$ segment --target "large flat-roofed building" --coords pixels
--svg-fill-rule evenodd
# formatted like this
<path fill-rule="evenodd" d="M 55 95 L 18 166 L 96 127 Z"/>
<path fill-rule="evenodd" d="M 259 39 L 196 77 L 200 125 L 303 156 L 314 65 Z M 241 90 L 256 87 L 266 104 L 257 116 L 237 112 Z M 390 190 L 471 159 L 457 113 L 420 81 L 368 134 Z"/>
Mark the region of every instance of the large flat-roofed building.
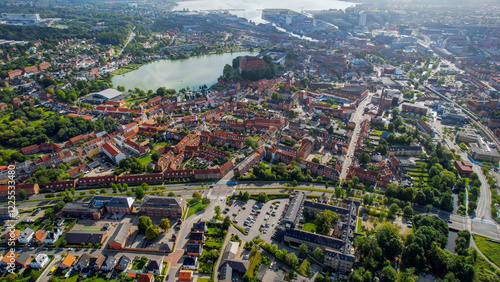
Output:
<path fill-rule="evenodd" d="M 482 146 L 475 143 L 473 143 L 469 145 L 468 155 L 469 154 L 475 161 L 488 162 L 492 163 L 500 161 L 500 155 L 496 149 L 494 148 L 487 148 L 486 146 Z"/>
<path fill-rule="evenodd" d="M 285 226 L 290 225 L 290 228 L 294 228 L 298 221 L 303 207 L 306 196 L 304 192 L 299 192 L 293 196 L 290 200 L 289 204 L 282 222 Z"/>
<path fill-rule="evenodd" d="M 462 142 L 467 143 L 471 143 L 478 142 L 480 138 L 478 135 L 466 133 L 464 132 L 458 132 L 456 136 L 456 143 L 460 143 Z"/>
<path fill-rule="evenodd" d="M 104 90 L 103 90 L 92 95 L 97 99 L 110 100 L 114 100 L 112 101 L 119 99 L 124 98 L 128 95 L 115 89 L 109 88 Z"/>
<path fill-rule="evenodd" d="M 12 23 L 33 24 L 37 24 L 41 22 L 42 21 L 39 15 L 40 14 L 27 14 L 7 13 L 2 13 L 2 18 L 0 19 L 7 21 L 8 23 Z"/>
<path fill-rule="evenodd" d="M 141 208 L 141 212 L 146 215 L 151 216 L 157 216 L 173 218 L 181 218 L 184 213 L 186 206 L 186 201 L 184 201 L 180 198 L 172 197 L 148 196 L 142 201 Z"/>

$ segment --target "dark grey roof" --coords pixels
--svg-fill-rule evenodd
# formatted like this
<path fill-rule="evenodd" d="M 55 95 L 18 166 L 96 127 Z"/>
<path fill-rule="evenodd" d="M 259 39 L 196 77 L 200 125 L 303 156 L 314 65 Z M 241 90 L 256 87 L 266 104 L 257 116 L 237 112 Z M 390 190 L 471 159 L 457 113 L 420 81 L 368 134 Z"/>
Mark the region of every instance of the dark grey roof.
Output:
<path fill-rule="evenodd" d="M 297 218 L 299 214 L 301 211 L 304 201 L 306 197 L 304 192 L 298 192 L 295 196 L 291 198 L 284 217 L 283 221 L 286 223 L 291 223 L 295 224 L 297 222 Z"/>
<path fill-rule="evenodd" d="M 146 266 L 146 271 L 148 272 L 158 270 L 160 270 L 160 266 L 157 260 L 150 260 Z"/>
<path fill-rule="evenodd" d="M 232 275 L 233 271 L 237 271 L 238 272 L 242 275 L 248 270 L 249 262 L 248 260 L 231 259 L 227 259 L 221 266 L 221 280 L 227 280 L 232 281 Z"/>
<path fill-rule="evenodd" d="M 345 242 L 341 240 L 326 236 L 300 230 L 294 229 L 285 229 L 285 237 L 289 237 L 291 238 L 298 239 L 325 247 L 336 249 L 341 249 L 345 244 Z"/>
<path fill-rule="evenodd" d="M 130 203 L 129 205 L 128 197 L 113 197 L 106 205 L 106 207 L 121 207 L 130 208 Z"/>
<path fill-rule="evenodd" d="M 88 266 L 90 261 L 91 257 L 88 253 L 83 253 L 85 254 L 82 254 L 77 263 L 82 265 L 84 266 Z"/>
<path fill-rule="evenodd" d="M 354 262 L 356 258 L 355 257 L 355 256 L 348 254 L 343 254 L 337 251 L 336 251 L 328 249 L 324 251 L 324 255 L 326 256 L 333 257 L 337 257 L 341 260 L 345 261 L 349 261 Z"/>
<path fill-rule="evenodd" d="M 201 245 L 199 244 L 187 244 L 186 249 L 187 253 L 201 253 Z"/>
<path fill-rule="evenodd" d="M 17 257 L 16 262 L 20 263 L 24 265 L 31 257 L 31 255 L 27 253 L 22 253 Z"/>
<path fill-rule="evenodd" d="M 304 208 L 308 208 L 308 207 L 316 209 L 327 210 L 329 210 L 338 214 L 342 214 L 345 215 L 349 213 L 349 209 L 341 208 L 343 207 L 338 207 L 330 205 L 320 203 L 306 200 L 305 202 L 304 200 Z"/>
<path fill-rule="evenodd" d="M 126 257 L 128 256 L 123 255 L 122 256 L 119 260 L 117 266 L 121 266 L 119 267 L 124 268 L 130 263 L 130 258 Z"/>
<path fill-rule="evenodd" d="M 190 235 L 190 240 L 203 240 L 204 236 L 204 233 L 202 232 L 191 232 Z"/>
<path fill-rule="evenodd" d="M 182 208 L 183 204 L 182 199 L 174 197 L 152 196 L 147 196 L 142 202 L 141 207 L 161 207 L 178 208 Z"/>
<path fill-rule="evenodd" d="M 183 262 L 183 265 L 192 266 L 196 265 L 196 259 L 192 257 L 186 257 Z"/>
<path fill-rule="evenodd" d="M 200 221 L 196 223 L 193 223 L 193 229 L 198 230 L 205 230 L 206 228 L 206 222 L 204 221 Z"/>
<path fill-rule="evenodd" d="M 106 232 L 107 231 L 86 231 L 79 230 L 75 231 L 70 231 L 66 233 L 65 240 L 66 240 L 68 244 L 80 244 L 83 242 L 87 244 L 90 243 L 92 244 L 97 243 L 101 243 L 104 236 L 105 236 Z"/>

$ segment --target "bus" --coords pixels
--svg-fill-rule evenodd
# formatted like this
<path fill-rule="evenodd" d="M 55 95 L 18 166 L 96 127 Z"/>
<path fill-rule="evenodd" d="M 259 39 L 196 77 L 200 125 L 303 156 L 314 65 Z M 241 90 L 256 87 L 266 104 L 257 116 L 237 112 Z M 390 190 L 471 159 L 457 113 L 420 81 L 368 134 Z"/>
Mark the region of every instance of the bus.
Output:
<path fill-rule="evenodd" d="M 55 265 L 54 267 L 52 267 L 49 273 L 49 275 L 53 274 L 53 273 L 56 269 Z"/>

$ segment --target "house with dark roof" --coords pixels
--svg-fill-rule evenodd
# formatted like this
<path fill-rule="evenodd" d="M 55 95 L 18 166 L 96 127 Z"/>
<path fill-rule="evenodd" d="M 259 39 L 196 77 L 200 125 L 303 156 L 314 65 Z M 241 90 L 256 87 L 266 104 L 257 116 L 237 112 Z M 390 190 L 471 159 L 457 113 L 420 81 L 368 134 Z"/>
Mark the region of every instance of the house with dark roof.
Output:
<path fill-rule="evenodd" d="M 196 257 L 186 257 L 183 262 L 182 268 L 184 269 L 186 268 L 192 270 L 197 270 L 198 268 L 198 263 L 199 265 L 198 258 Z"/>
<path fill-rule="evenodd" d="M 202 251 L 203 249 L 201 244 L 187 244 L 186 249 L 186 251 L 187 255 L 191 256 L 195 256 L 197 257 L 202 255 Z"/>
<path fill-rule="evenodd" d="M 158 275 L 160 275 L 163 267 L 163 263 L 162 261 L 154 260 L 150 260 L 147 264 L 145 268 L 145 271 L 148 273 L 152 273 Z"/>
<path fill-rule="evenodd" d="M 200 220 L 199 222 L 193 223 L 193 226 L 192 231 L 197 232 L 207 232 L 207 226 L 205 221 Z"/>
<path fill-rule="evenodd" d="M 191 232 L 190 234 L 190 238 L 189 242 L 192 243 L 194 243 L 203 244 L 205 240 L 205 237 L 203 232 Z"/>
<path fill-rule="evenodd" d="M 249 260 L 229 259 L 222 263 L 219 269 L 220 281 L 241 281 L 243 277 L 243 276 L 248 269 L 249 265 Z"/>
<path fill-rule="evenodd" d="M 100 268 L 104 271 L 109 271 L 113 270 L 117 262 L 115 257 L 111 255 L 109 256 L 108 256 Z"/>
<path fill-rule="evenodd" d="M 130 258 L 124 255 L 122 255 L 117 264 L 115 268 L 118 270 L 122 271 L 128 269 L 129 266 L 131 262 Z"/>
<path fill-rule="evenodd" d="M 158 216 L 172 218 L 182 218 L 186 208 L 186 201 L 180 198 L 176 197 L 150 196 L 148 196 L 141 202 L 141 210 L 142 214 L 149 216 Z"/>
<path fill-rule="evenodd" d="M 73 231 L 73 230 L 66 233 L 65 239 L 69 245 L 78 245 L 82 243 L 82 242 L 86 244 L 93 244 L 97 243 L 102 244 L 105 240 L 107 233 L 106 231 L 93 231 L 79 230 Z"/>
<path fill-rule="evenodd" d="M 90 261 L 91 257 L 88 253 L 83 253 L 80 257 L 75 266 L 74 266 L 76 270 L 82 270 L 86 268 L 90 265 Z"/>

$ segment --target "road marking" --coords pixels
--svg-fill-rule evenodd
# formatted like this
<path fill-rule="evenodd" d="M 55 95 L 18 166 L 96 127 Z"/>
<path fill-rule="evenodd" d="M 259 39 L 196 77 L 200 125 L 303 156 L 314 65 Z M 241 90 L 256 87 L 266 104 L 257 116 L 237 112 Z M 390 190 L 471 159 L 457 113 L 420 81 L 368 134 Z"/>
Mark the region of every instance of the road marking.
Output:
<path fill-rule="evenodd" d="M 473 221 L 487 224 L 496 226 L 498 224 L 496 224 L 492 222 L 479 220 L 477 219 L 471 219 L 471 221 Z"/>

